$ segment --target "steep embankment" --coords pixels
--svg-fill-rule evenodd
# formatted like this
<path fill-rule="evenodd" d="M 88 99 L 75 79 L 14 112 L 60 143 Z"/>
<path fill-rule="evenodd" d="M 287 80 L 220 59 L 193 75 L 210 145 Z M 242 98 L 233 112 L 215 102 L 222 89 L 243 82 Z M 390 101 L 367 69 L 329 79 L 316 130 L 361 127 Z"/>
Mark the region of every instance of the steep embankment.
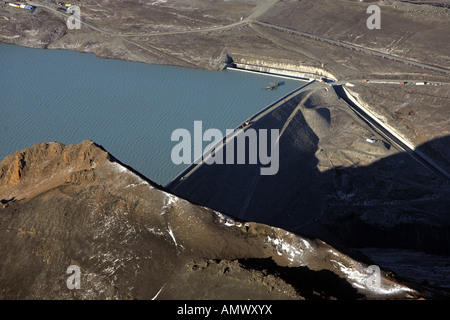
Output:
<path fill-rule="evenodd" d="M 196 205 L 167 193 L 115 159 L 103 149 L 89 140 L 77 145 L 66 146 L 58 143 L 41 143 L 5 158 L 0 165 L 0 197 L 3 203 L 0 213 L 0 298 L 8 299 L 149 299 L 158 294 L 157 298 L 262 299 L 343 298 L 413 298 L 417 293 L 382 270 L 380 287 L 370 283 L 369 265 L 353 259 L 320 240 L 311 240 L 280 229 L 261 224 L 240 222 L 207 208 Z M 69 275 L 65 273 L 69 265 L 79 266 L 81 273 L 81 289 L 69 290 L 66 284 Z"/>
<path fill-rule="evenodd" d="M 449 232 L 448 213 L 450 189 L 447 182 L 436 176 L 408 155 L 391 145 L 353 113 L 344 101 L 338 99 L 332 88 L 327 86 L 318 87 L 316 83 L 251 125 L 251 129 L 279 129 L 279 169 L 276 175 L 260 175 L 260 168 L 267 166 L 261 163 L 240 165 L 203 165 L 184 179 L 172 183 L 169 187 L 174 194 L 225 213 L 244 219 L 272 225 L 313 237 L 319 237 L 331 244 L 357 248 L 366 247 L 409 249 L 448 255 L 449 251 Z M 443 145 L 448 142 L 448 138 L 443 138 L 435 144 Z"/>
<path fill-rule="evenodd" d="M 409 85 L 374 83 L 356 83 L 354 87 L 347 89 L 358 101 L 363 106 L 415 148 L 430 158 L 446 171 L 450 173 L 450 150 L 445 142 L 450 135 L 450 110 L 449 106 L 450 96 L 449 85 Z"/>

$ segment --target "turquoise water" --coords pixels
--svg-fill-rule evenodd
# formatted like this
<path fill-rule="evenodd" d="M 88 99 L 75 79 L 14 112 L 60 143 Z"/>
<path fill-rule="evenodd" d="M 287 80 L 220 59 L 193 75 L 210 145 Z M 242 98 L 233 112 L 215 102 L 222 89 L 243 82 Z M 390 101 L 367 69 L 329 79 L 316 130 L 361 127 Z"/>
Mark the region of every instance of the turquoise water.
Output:
<path fill-rule="evenodd" d="M 217 128 L 225 134 L 225 130 L 235 128 L 248 118 L 279 98 L 303 84 L 298 81 L 270 77 L 233 71 L 207 71 L 98 58 L 94 55 L 69 51 L 36 49 L 0 44 L 0 159 L 14 152 L 31 146 L 39 142 L 56 141 L 66 144 L 74 144 L 89 139 L 101 145 L 118 159 L 157 183 L 164 185 L 171 181 L 178 173 L 185 169 L 188 165 L 174 165 L 171 160 L 171 150 L 178 142 L 171 142 L 171 133 L 178 128 L 184 128 L 193 133 L 194 120 L 203 121 L 203 131 L 209 128 Z M 269 91 L 262 89 L 274 81 L 285 82 L 277 90 Z"/>

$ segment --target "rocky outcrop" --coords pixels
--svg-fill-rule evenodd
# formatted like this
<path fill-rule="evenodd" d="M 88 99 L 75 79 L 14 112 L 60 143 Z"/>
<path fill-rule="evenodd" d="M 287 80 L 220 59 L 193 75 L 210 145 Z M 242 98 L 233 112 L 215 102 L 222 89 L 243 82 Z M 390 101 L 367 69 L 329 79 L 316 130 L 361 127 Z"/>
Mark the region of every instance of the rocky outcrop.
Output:
<path fill-rule="evenodd" d="M 0 165 L 0 194 L 3 202 L 9 205 L 0 208 L 0 298 L 5 299 L 187 299 L 265 299 L 398 298 L 407 299 L 430 294 L 415 286 L 401 281 L 392 274 L 381 270 L 378 287 L 371 283 L 370 261 L 344 253 L 318 239 L 310 239 L 267 225 L 236 220 L 211 209 L 193 204 L 169 193 L 121 163 L 91 140 L 77 145 L 66 146 L 59 143 L 41 143 L 5 158 Z M 66 273 L 69 266 L 77 266 L 80 271 L 80 289 L 69 289 L 71 271 Z"/>
<path fill-rule="evenodd" d="M 102 161 L 106 161 L 107 153 L 99 151 L 102 150 L 93 143 L 85 143 L 69 148 L 59 143 L 39 143 L 28 149 L 17 152 L 7 157 L 1 162 L 0 175 L 0 193 L 3 198 L 7 198 L 14 197 L 19 200 L 41 193 L 45 190 L 62 181 L 73 182 L 94 179 L 94 170 L 96 164 Z"/>

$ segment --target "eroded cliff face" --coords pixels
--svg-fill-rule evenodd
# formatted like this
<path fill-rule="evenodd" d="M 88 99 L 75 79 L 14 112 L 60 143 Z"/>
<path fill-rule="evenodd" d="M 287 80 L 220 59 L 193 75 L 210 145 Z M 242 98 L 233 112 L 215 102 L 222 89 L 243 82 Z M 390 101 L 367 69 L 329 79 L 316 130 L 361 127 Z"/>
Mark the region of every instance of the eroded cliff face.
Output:
<path fill-rule="evenodd" d="M 29 149 L 19 151 L 7 157 L 1 162 L 0 177 L 0 194 L 7 198 L 13 196 L 18 200 L 29 198 L 44 191 L 61 182 L 74 182 L 77 180 L 83 180 L 83 174 L 85 180 L 95 180 L 93 171 L 97 164 L 107 160 L 107 154 L 93 144 L 85 143 L 67 149 L 63 144 L 57 143 L 39 143 Z M 54 185 L 47 185 L 50 183 Z"/>
<path fill-rule="evenodd" d="M 262 224 L 238 221 L 213 210 L 193 204 L 169 193 L 121 163 L 91 140 L 80 144 L 67 146 L 59 143 L 41 143 L 13 154 L 0 162 L 0 198 L 3 204 L 0 208 L 0 297 L 4 299 L 150 299 L 156 297 L 160 299 L 285 299 L 336 298 L 415 298 L 429 293 L 413 290 L 414 285 L 402 283 L 391 274 L 381 271 L 379 287 L 368 281 L 371 274 L 369 264 L 363 257 L 355 259 L 318 239 L 308 239 L 281 229 Z M 69 275 L 65 272 L 70 265 L 79 266 L 81 274 L 81 288 L 70 290 L 67 285 Z"/>

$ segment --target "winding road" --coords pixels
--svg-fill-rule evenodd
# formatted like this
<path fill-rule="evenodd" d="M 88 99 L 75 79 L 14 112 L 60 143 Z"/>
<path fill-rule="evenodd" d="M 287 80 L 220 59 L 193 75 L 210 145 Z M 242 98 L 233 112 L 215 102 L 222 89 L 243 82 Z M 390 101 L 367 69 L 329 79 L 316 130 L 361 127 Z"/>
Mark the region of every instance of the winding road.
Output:
<path fill-rule="evenodd" d="M 232 24 L 195 29 L 161 32 L 131 33 L 118 33 L 104 30 L 86 22 L 81 19 L 81 24 L 95 31 L 112 36 L 121 37 L 140 37 L 163 36 L 186 34 L 214 32 L 221 31 L 241 26 L 248 25 L 253 23 L 281 31 L 293 33 L 318 41 L 326 42 L 333 45 L 338 46 L 395 61 L 450 75 L 450 70 L 446 68 L 430 65 L 417 61 L 401 57 L 356 45 L 320 36 L 281 26 L 274 25 L 266 22 L 257 21 L 257 18 L 264 14 L 280 1 L 278 0 L 267 0 L 261 2 L 250 15 Z M 67 18 L 71 16 L 58 10 L 53 7 L 43 4 L 30 1 L 28 3 L 37 7 L 43 8 Z"/>
<path fill-rule="evenodd" d="M 356 45 L 343 42 L 320 36 L 315 35 L 297 30 L 271 24 L 264 22 L 258 21 L 253 22 L 259 25 L 286 32 L 297 34 L 314 40 L 326 42 L 330 44 L 361 52 L 368 54 L 377 56 L 395 61 L 400 62 L 430 70 L 444 73 L 450 75 L 450 70 L 448 69 L 423 63 L 413 60 L 396 56 Z"/>
<path fill-rule="evenodd" d="M 177 31 L 157 32 L 135 33 L 117 33 L 98 28 L 93 25 L 86 22 L 81 19 L 80 21 L 82 25 L 86 26 L 95 31 L 112 36 L 123 37 L 139 37 L 162 36 L 185 34 L 200 33 L 220 31 L 245 25 L 249 24 L 251 22 L 256 21 L 256 19 L 267 11 L 276 4 L 280 0 L 267 0 L 261 2 L 249 16 L 241 20 L 231 24 L 197 29 L 181 30 Z M 38 3 L 32 1 L 28 1 L 28 4 L 41 8 L 45 8 L 45 9 L 62 16 L 69 18 L 71 15 L 60 11 L 50 6 L 44 4 Z"/>

